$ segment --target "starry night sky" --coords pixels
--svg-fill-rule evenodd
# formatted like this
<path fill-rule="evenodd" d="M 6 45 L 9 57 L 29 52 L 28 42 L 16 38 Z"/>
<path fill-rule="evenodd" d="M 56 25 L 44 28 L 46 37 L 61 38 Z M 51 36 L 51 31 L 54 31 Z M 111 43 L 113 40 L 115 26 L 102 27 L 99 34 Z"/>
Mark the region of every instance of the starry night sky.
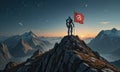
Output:
<path fill-rule="evenodd" d="M 38 35 L 43 36 L 63 36 L 67 34 L 67 29 L 65 23 L 66 20 L 68 16 L 71 16 L 73 18 L 74 11 L 83 13 L 85 17 L 85 21 L 83 25 L 81 25 L 77 23 L 75 23 L 76 29 L 76 34 L 80 36 L 95 36 L 99 31 L 107 29 L 110 29 L 114 27 L 118 29 L 120 29 L 120 0 L 0 0 L 0 35 L 10 36 L 12 35 L 21 34 L 27 31 L 29 31 L 31 30 Z"/>

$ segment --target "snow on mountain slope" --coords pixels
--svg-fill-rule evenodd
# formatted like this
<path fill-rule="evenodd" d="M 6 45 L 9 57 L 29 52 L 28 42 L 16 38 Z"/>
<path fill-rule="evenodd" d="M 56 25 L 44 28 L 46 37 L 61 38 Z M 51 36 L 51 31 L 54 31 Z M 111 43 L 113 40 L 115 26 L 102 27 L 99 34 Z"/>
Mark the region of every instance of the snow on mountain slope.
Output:
<path fill-rule="evenodd" d="M 17 55 L 21 56 L 20 55 L 22 56 L 26 54 L 28 54 L 25 52 L 29 52 L 26 50 L 29 50 L 33 52 L 34 51 L 38 49 L 42 49 L 40 50 L 44 52 L 49 49 L 49 47 L 51 44 L 49 42 L 40 40 L 32 31 L 28 32 L 27 32 L 21 35 L 19 35 L 13 36 L 5 40 L 4 43 L 6 43 L 8 47 L 8 49 L 13 56 L 17 57 Z M 15 54 L 18 52 L 20 54 Z M 22 53 L 23 55 L 21 55 Z"/>
<path fill-rule="evenodd" d="M 115 50 L 117 50 L 120 46 L 120 31 L 114 28 L 111 30 L 103 30 L 95 37 L 96 38 L 92 40 L 88 45 L 90 47 L 94 50 L 104 54 L 110 53 Z"/>
<path fill-rule="evenodd" d="M 9 60 L 10 58 L 11 60 L 11 56 L 12 57 L 7 48 L 6 44 L 0 43 L 0 69 L 3 69 L 5 65 Z"/>
<path fill-rule="evenodd" d="M 111 29 L 113 30 L 108 30 L 104 31 L 104 35 L 105 34 L 111 37 L 120 37 L 120 30 L 118 30 L 115 28 Z"/>
<path fill-rule="evenodd" d="M 0 52 L 4 55 L 6 59 L 10 59 L 11 58 L 11 54 L 9 52 L 6 44 L 2 43 L 0 43 Z"/>
<path fill-rule="evenodd" d="M 15 35 L 17 36 L 12 36 L 7 39 L 4 41 L 3 42 L 7 45 L 8 49 L 10 52 L 11 54 L 12 52 L 12 48 L 14 48 L 18 43 L 21 38 L 21 36 L 19 35 Z"/>
<path fill-rule="evenodd" d="M 32 31 L 28 31 L 30 32 L 27 32 L 21 35 L 21 36 L 23 39 L 27 39 L 38 38 Z"/>
<path fill-rule="evenodd" d="M 28 53 L 34 49 L 30 46 L 29 45 L 25 40 L 21 39 L 18 44 L 17 44 L 15 48 L 12 49 L 13 52 L 11 54 L 15 57 L 23 57 L 27 55 L 28 54 L 30 54 Z"/>
<path fill-rule="evenodd" d="M 43 52 L 47 51 L 51 45 L 51 43 L 48 43 L 50 42 L 44 40 L 40 40 L 32 31 L 28 32 L 27 32 L 21 35 L 18 35 L 12 36 L 8 38 L 4 41 L 2 41 L 0 50 L 0 69 L 4 68 L 4 66 L 7 62 L 8 64 L 8 61 L 12 61 L 19 62 L 24 61 L 29 57 L 37 50 L 39 49 Z"/>
<path fill-rule="evenodd" d="M 35 49 L 39 49 L 38 48 L 40 49 L 40 47 L 42 51 L 45 51 L 49 49 L 49 47 L 51 44 L 47 41 L 40 40 L 39 37 L 38 37 L 31 31 L 27 33 L 23 33 L 25 34 L 21 35 L 22 39 L 26 40 L 31 47 Z"/>

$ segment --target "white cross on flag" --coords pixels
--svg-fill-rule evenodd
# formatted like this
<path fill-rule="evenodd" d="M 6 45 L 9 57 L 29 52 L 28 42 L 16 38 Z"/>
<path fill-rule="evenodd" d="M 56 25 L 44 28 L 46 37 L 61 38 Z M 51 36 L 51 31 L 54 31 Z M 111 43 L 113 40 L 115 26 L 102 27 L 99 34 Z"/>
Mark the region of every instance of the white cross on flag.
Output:
<path fill-rule="evenodd" d="M 74 12 L 74 22 L 76 22 L 82 24 L 84 23 L 84 15 L 81 13 Z"/>

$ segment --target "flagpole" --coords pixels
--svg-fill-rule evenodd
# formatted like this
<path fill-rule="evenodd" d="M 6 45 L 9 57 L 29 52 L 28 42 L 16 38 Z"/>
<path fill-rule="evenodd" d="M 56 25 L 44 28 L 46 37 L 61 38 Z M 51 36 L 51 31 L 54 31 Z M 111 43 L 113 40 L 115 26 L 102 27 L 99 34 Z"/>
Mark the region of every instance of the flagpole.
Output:
<path fill-rule="evenodd" d="M 76 36 L 76 28 L 74 23 L 74 33 Z"/>
<path fill-rule="evenodd" d="M 75 29 L 75 25 L 74 28 L 74 35 L 76 35 Z"/>
<path fill-rule="evenodd" d="M 81 23 L 79 24 L 84 24 L 84 15 L 81 13 L 75 12 L 74 10 L 74 22 Z M 76 33 L 76 29 L 74 29 L 74 35 Z"/>
<path fill-rule="evenodd" d="M 73 35 L 75 35 L 75 27 L 73 27 Z"/>
<path fill-rule="evenodd" d="M 73 35 L 75 35 L 75 27 L 73 27 Z"/>
<path fill-rule="evenodd" d="M 76 35 L 75 23 L 74 24 L 74 35 Z M 74 9 L 74 14 L 76 12 Z"/>

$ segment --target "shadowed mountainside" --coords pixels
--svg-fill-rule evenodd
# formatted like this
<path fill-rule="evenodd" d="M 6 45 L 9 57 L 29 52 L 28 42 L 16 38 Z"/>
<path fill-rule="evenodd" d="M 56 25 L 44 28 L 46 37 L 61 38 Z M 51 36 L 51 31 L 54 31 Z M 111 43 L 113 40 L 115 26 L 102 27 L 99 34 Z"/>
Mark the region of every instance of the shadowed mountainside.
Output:
<path fill-rule="evenodd" d="M 120 41 L 120 30 L 118 30 L 115 28 L 114 28 L 110 30 L 103 30 L 95 37 L 96 38 L 92 40 L 88 45 L 90 47 L 94 50 L 99 52 L 100 53 L 105 54 L 109 54 L 113 52 L 111 51 L 114 51 L 120 48 L 120 43 L 119 45 Z"/>
<path fill-rule="evenodd" d="M 78 36 L 65 36 L 58 45 L 58 43 L 55 44 L 54 48 L 44 53 L 41 52 L 43 51 L 39 51 L 39 50 L 34 53 L 33 56 L 26 61 L 22 63 L 18 64 L 13 62 L 11 62 L 7 64 L 5 70 L 4 68 L 4 72 L 119 72 L 114 66 L 109 63 L 96 52 L 92 51 L 85 43 L 82 39 L 81 41 Z"/>

